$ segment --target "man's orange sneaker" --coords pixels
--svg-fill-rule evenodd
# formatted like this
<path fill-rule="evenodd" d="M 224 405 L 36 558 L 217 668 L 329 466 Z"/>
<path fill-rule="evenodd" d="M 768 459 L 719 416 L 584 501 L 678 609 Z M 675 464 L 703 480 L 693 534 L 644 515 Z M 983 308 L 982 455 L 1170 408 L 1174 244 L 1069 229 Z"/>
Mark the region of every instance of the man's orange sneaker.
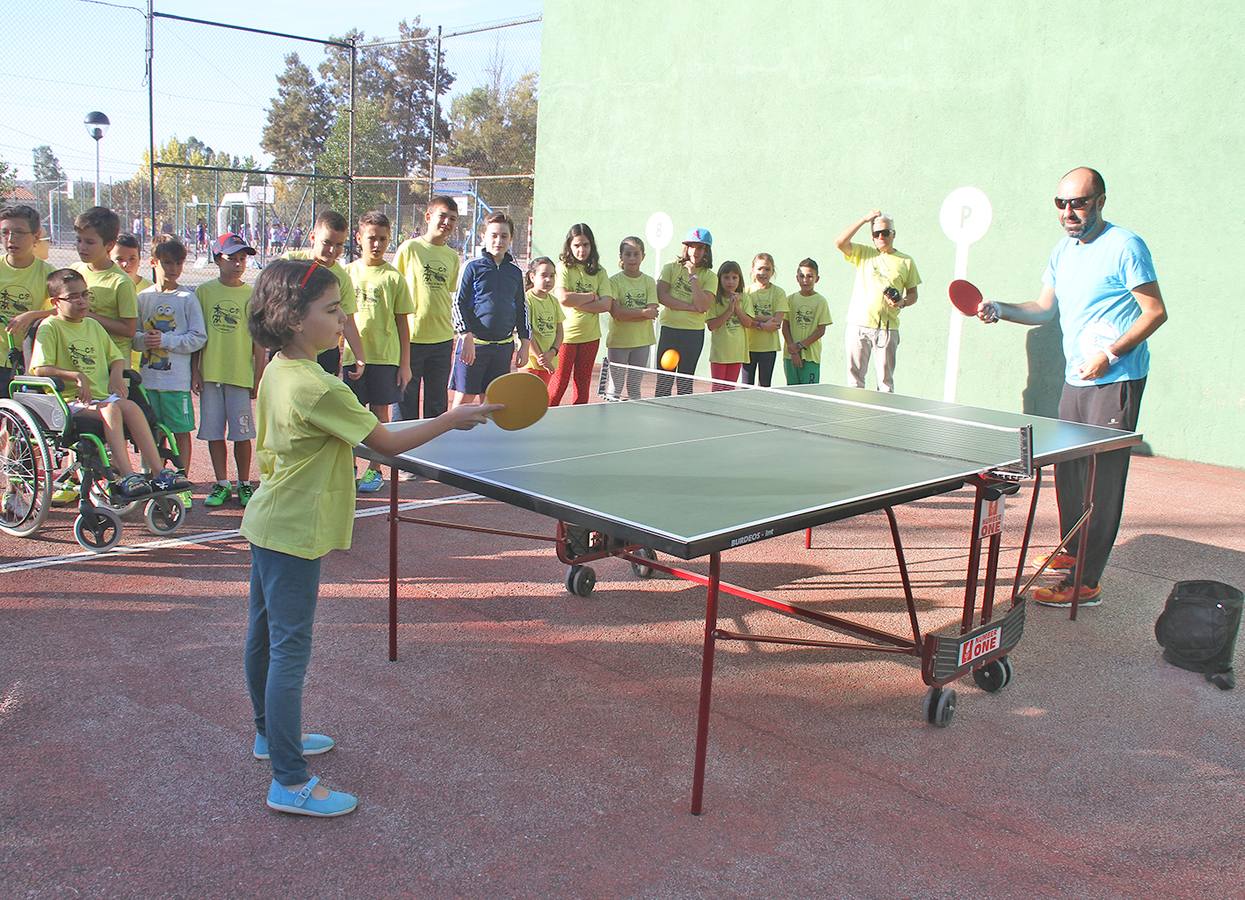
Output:
<path fill-rule="evenodd" d="M 1048 554 L 1038 558 L 1037 562 L 1039 566 L 1045 564 L 1047 571 L 1069 571 L 1075 568 L 1076 561 L 1076 557 L 1067 553 L 1059 552 L 1060 553 Z"/>
<path fill-rule="evenodd" d="M 1068 608 L 1072 606 L 1073 598 L 1073 585 L 1066 582 L 1061 582 L 1053 587 L 1039 588 L 1033 592 L 1032 599 L 1037 603 L 1046 606 Z M 1080 590 L 1078 597 L 1078 607 L 1087 607 L 1096 606 L 1101 603 L 1101 587 L 1097 586 L 1092 587 L 1083 585 Z"/>

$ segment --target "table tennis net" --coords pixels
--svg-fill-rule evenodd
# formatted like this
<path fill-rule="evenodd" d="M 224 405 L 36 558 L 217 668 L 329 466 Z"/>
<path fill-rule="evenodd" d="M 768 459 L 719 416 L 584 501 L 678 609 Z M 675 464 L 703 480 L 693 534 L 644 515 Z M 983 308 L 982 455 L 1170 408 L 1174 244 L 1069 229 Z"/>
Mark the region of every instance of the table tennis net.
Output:
<path fill-rule="evenodd" d="M 939 413 L 908 411 L 881 403 L 841 399 L 778 387 L 767 388 L 602 361 L 597 390 L 606 401 L 660 404 L 692 414 L 727 418 L 757 425 L 874 445 L 938 458 L 963 460 L 982 472 L 994 472 L 1007 477 L 1026 478 L 1032 476 L 1032 432 L 1029 426 L 998 426 L 964 420 Z"/>

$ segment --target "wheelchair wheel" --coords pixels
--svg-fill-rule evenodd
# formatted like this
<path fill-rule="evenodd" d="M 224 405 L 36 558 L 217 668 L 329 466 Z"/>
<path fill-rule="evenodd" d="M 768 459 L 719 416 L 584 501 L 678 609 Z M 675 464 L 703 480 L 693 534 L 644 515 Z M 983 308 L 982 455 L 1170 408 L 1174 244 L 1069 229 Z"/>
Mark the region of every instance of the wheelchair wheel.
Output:
<path fill-rule="evenodd" d="M 122 523 L 117 513 L 105 507 L 98 507 L 95 511 L 95 526 L 89 529 L 85 523 L 85 517 L 80 514 L 75 519 L 73 528 L 75 540 L 85 549 L 92 552 L 101 553 L 111 549 L 119 543 L 122 533 Z"/>
<path fill-rule="evenodd" d="M 184 521 L 186 512 L 184 504 L 180 497 L 173 495 L 167 495 L 150 499 L 144 507 L 144 519 L 146 526 L 151 533 L 158 536 L 170 535 L 177 530 Z"/>
<path fill-rule="evenodd" d="M 37 422 L 23 407 L 8 401 L 0 401 L 0 531 L 16 536 L 26 536 L 37 530 L 45 519 L 51 502 L 52 463 L 43 431 Z"/>

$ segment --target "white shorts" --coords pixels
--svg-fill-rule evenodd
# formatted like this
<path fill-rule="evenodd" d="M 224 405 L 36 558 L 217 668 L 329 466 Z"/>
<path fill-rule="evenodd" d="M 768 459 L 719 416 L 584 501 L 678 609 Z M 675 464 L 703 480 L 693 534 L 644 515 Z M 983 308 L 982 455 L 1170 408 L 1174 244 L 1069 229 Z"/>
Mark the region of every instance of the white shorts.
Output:
<path fill-rule="evenodd" d="M 104 398 L 90 401 L 89 403 L 84 403 L 78 400 L 67 401 L 67 405 L 71 414 L 90 409 L 97 409 L 101 405 L 115 402 L 121 399 L 119 395 L 111 394 Z"/>
<path fill-rule="evenodd" d="M 200 424 L 197 436 L 198 440 L 213 441 L 217 440 L 244 441 L 255 439 L 256 434 L 250 390 L 241 386 L 209 382 L 204 382 L 200 400 Z"/>

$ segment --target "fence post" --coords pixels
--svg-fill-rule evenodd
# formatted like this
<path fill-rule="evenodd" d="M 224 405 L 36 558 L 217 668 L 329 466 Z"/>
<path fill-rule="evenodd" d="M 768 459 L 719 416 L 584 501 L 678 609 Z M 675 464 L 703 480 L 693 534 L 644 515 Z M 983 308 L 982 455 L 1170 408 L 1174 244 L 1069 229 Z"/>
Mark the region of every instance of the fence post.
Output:
<path fill-rule="evenodd" d="M 355 259 L 355 235 L 353 205 L 353 184 L 354 168 L 353 164 L 355 105 L 355 88 L 357 53 L 356 39 L 352 37 L 350 51 L 349 90 L 347 166 L 347 206 L 348 244 L 347 263 Z"/>
<path fill-rule="evenodd" d="M 436 132 L 438 117 L 439 91 L 440 61 L 442 50 L 442 26 L 438 26 L 434 58 L 434 72 L 433 76 L 428 172 L 429 181 L 428 186 L 428 198 L 430 201 L 434 193 L 436 146 Z"/>

